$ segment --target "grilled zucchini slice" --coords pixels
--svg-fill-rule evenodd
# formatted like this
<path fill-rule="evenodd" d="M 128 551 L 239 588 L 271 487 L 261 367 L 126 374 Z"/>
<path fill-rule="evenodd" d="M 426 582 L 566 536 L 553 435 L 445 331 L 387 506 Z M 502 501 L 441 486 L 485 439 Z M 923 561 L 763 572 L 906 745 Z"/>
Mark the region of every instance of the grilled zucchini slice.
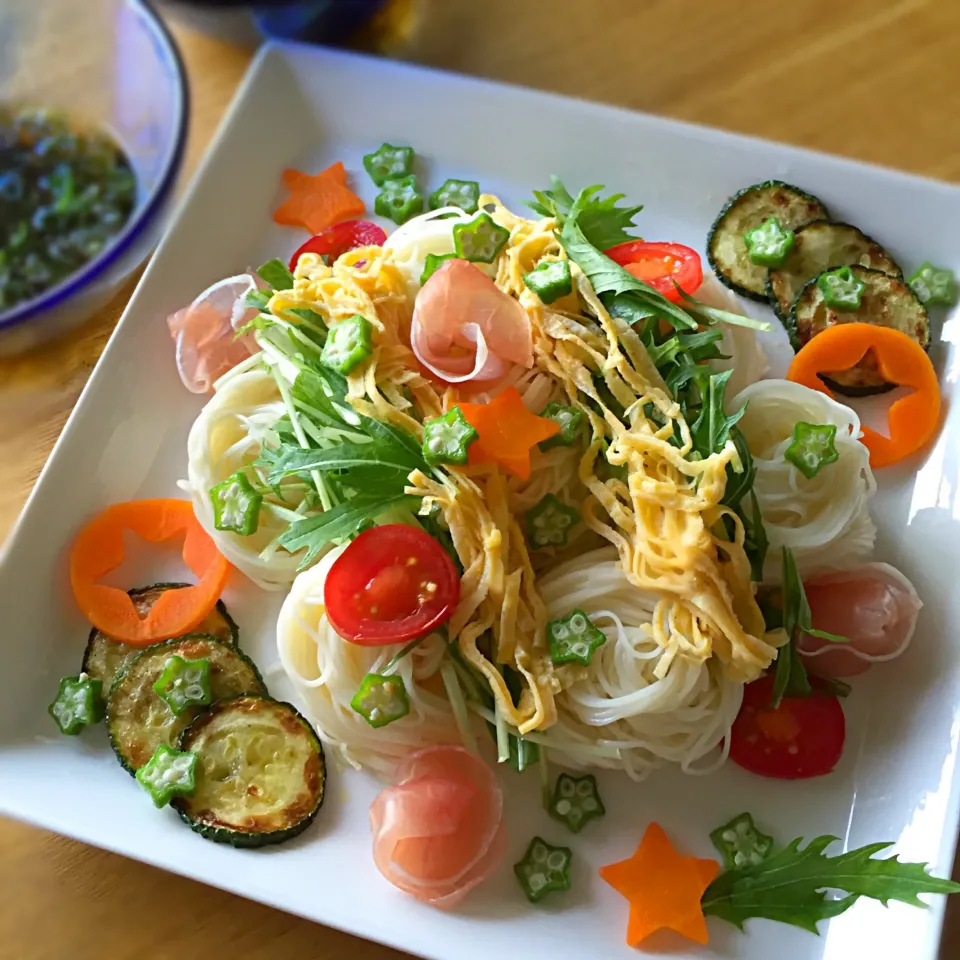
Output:
<path fill-rule="evenodd" d="M 236 648 L 208 636 L 192 634 L 146 647 L 128 663 L 112 684 L 107 704 L 107 727 L 111 743 L 120 763 L 131 775 L 148 761 L 161 743 L 174 748 L 180 733 L 205 709 L 200 706 L 189 707 L 177 716 L 152 688 L 170 656 L 178 655 L 186 659 L 209 659 L 211 663 L 211 688 L 213 701 L 235 697 L 245 693 L 266 694 L 266 689 L 255 665 Z"/>
<path fill-rule="evenodd" d="M 909 336 L 926 349 L 930 341 L 929 321 L 925 307 L 909 286 L 901 279 L 871 268 L 855 265 L 850 268 L 854 275 L 865 284 L 860 308 L 850 311 L 837 311 L 827 307 L 815 277 L 805 284 L 791 309 L 790 321 L 796 330 L 798 342 L 802 346 L 826 328 L 838 324 L 855 322 L 879 325 L 894 328 Z M 821 377 L 832 388 L 848 396 L 864 396 L 884 392 L 896 386 L 885 381 L 880 373 L 874 354 L 870 350 L 861 362 L 850 370 L 826 374 Z"/>
<path fill-rule="evenodd" d="M 746 231 L 758 226 L 766 219 L 774 216 L 784 228 L 793 230 L 812 221 L 828 218 L 828 212 L 820 200 L 797 187 L 777 180 L 771 180 L 747 187 L 733 196 L 720 212 L 708 235 L 707 250 L 709 263 L 720 280 L 738 294 L 762 302 L 766 301 L 766 285 L 768 268 L 753 263 L 750 259 L 743 237 Z"/>
<path fill-rule="evenodd" d="M 82 661 L 82 672 L 102 681 L 104 694 L 108 692 L 116 676 L 143 648 L 126 644 L 113 640 L 95 628 L 91 630 Z M 239 630 L 222 601 L 218 601 L 214 608 L 192 632 L 212 636 L 226 643 L 237 645 Z M 138 613 L 144 618 L 161 595 L 167 590 L 190 586 L 185 583 L 158 583 L 128 591 Z"/>
<path fill-rule="evenodd" d="M 181 733 L 178 749 L 198 754 L 196 792 L 190 797 L 179 797 L 172 803 L 184 821 L 196 832 L 208 840 L 249 848 L 284 842 L 303 832 L 316 816 L 324 800 L 325 762 L 321 744 L 314 730 L 292 705 L 263 697 L 247 695 L 215 704 Z"/>
<path fill-rule="evenodd" d="M 859 265 L 875 269 L 897 278 L 902 278 L 902 271 L 895 261 L 883 247 L 856 227 L 846 223 L 817 220 L 796 229 L 794 246 L 783 266 L 769 269 L 767 281 L 767 295 L 776 314 L 783 321 L 787 321 L 794 301 L 805 284 L 825 271 L 843 266 Z"/>

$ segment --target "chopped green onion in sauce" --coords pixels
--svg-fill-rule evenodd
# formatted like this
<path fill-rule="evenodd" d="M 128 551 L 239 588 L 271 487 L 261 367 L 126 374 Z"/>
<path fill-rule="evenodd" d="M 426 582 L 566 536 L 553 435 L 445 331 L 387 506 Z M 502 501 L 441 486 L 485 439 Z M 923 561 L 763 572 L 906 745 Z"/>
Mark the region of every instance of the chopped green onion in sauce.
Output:
<path fill-rule="evenodd" d="M 136 181 L 130 165 L 117 143 L 100 131 L 80 131 L 70 127 L 62 116 L 41 110 L 22 110 L 15 113 L 0 106 L 0 312 L 39 295 L 67 278 L 103 251 L 128 222 L 136 201 Z"/>

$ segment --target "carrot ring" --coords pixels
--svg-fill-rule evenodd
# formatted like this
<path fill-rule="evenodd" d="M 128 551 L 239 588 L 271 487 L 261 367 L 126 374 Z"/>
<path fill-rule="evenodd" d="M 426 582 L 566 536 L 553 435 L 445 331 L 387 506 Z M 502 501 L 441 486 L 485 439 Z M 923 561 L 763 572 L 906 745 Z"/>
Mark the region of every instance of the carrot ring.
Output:
<path fill-rule="evenodd" d="M 870 452 L 871 467 L 880 468 L 893 464 L 922 449 L 936 434 L 940 421 L 941 398 L 936 372 L 924 349 L 907 335 L 895 329 L 860 323 L 846 323 L 827 328 L 814 337 L 797 353 L 788 370 L 786 378 L 837 399 L 819 377 L 820 373 L 848 370 L 861 361 L 868 350 L 873 349 L 880 371 L 888 382 L 913 388 L 915 392 L 894 402 L 888 412 L 889 438 L 863 425 L 861 440 Z"/>
<path fill-rule="evenodd" d="M 107 508 L 81 530 L 72 547 L 70 558 L 70 580 L 76 603 L 91 624 L 111 638 L 136 646 L 146 646 L 157 641 L 181 635 L 197 627 L 216 605 L 230 571 L 229 564 L 197 521 L 190 501 L 171 499 L 156 499 L 120 503 Z M 180 534 L 184 535 L 183 560 L 199 579 L 197 585 L 166 590 L 158 599 L 144 619 L 140 617 L 130 596 L 120 589 L 96 582 L 123 562 L 125 555 L 123 533 L 126 529 L 150 542 L 160 543 Z"/>

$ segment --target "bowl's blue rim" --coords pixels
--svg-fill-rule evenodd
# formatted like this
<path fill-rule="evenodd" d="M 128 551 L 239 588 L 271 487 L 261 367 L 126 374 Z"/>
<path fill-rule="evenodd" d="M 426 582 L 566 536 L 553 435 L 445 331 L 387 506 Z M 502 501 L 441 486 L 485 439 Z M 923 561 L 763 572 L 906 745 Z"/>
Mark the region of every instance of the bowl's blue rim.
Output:
<path fill-rule="evenodd" d="M 117 242 L 83 268 L 46 293 L 26 302 L 23 306 L 14 309 L 8 316 L 0 317 L 0 331 L 7 330 L 35 318 L 41 313 L 62 304 L 111 266 L 127 252 L 149 224 L 167 197 L 179 172 L 185 150 L 190 112 L 190 91 L 186 68 L 174 37 L 153 6 L 152 0 L 132 0 L 134 6 L 142 12 L 146 24 L 152 27 L 159 36 L 173 65 L 179 82 L 180 102 L 180 115 L 174 143 L 167 165 L 157 186 L 125 234 L 121 235 Z"/>

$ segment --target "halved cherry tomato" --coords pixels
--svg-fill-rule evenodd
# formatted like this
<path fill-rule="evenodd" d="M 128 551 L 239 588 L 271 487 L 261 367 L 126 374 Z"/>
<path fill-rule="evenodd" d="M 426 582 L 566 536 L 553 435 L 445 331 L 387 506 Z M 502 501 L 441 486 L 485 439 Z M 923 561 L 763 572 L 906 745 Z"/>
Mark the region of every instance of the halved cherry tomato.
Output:
<path fill-rule="evenodd" d="M 374 527 L 360 534 L 333 564 L 326 578 L 324 595 L 327 617 L 338 634 L 346 640 L 365 646 L 376 646 L 408 641 L 425 635 L 451 617 L 459 601 L 460 583 L 456 568 L 450 556 L 438 542 L 422 530 L 401 523 Z"/>
<path fill-rule="evenodd" d="M 682 299 L 674 285 L 675 281 L 686 294 L 694 294 L 703 281 L 701 258 L 695 250 L 680 244 L 637 240 L 620 244 L 605 251 L 606 255 L 633 275 L 642 280 L 670 301 L 679 303 Z"/>
<path fill-rule="evenodd" d="M 833 770 L 841 756 L 845 739 L 845 719 L 839 700 L 834 696 L 814 688 L 814 694 L 805 698 L 784 698 L 777 709 L 770 708 L 774 676 L 768 675 L 745 686 L 743 704 L 730 733 L 730 758 L 738 765 L 756 774 L 777 779 L 801 779 L 825 775 Z"/>
<path fill-rule="evenodd" d="M 382 246 L 388 237 L 379 225 L 361 220 L 349 220 L 329 227 L 312 237 L 299 247 L 290 259 L 289 266 L 291 272 L 295 271 L 300 255 L 308 252 L 328 256 L 331 263 L 344 253 L 355 248 L 365 246 Z"/>

